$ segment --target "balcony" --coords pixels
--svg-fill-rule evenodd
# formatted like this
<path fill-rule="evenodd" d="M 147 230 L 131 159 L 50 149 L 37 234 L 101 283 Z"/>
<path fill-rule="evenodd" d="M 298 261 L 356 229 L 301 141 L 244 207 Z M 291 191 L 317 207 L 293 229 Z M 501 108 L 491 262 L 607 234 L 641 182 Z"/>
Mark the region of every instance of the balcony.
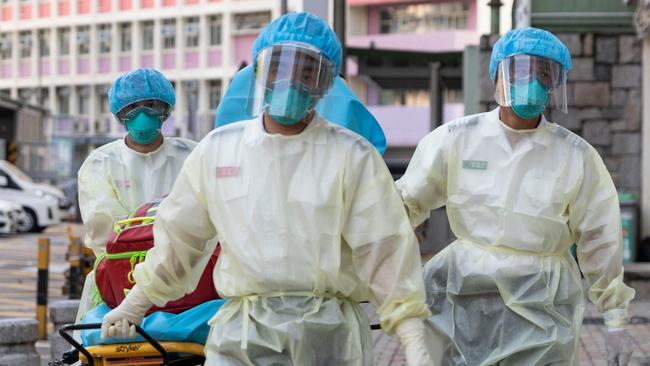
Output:
<path fill-rule="evenodd" d="M 378 34 L 358 36 L 350 36 L 348 42 L 348 47 L 359 48 L 372 48 L 386 50 L 429 52 L 433 53 L 461 51 L 468 45 L 476 45 L 479 41 L 479 37 L 476 31 L 472 30 L 445 30 L 443 31 L 435 31 L 424 33 L 406 33 Z"/>
<path fill-rule="evenodd" d="M 430 106 L 369 106 L 368 108 L 379 122 L 383 129 L 386 136 L 388 146 L 401 147 L 411 147 L 416 146 L 419 141 L 431 131 L 430 110 Z M 458 102 L 451 104 L 445 104 L 443 111 L 443 120 L 446 122 L 463 116 L 464 110 L 464 106 Z"/>

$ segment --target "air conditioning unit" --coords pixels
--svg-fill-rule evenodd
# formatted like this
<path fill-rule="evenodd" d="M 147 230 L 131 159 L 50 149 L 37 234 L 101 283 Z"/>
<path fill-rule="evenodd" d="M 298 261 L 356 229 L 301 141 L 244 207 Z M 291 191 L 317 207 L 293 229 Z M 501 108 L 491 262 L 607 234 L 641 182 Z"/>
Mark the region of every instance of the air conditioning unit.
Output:
<path fill-rule="evenodd" d="M 194 36 L 198 35 L 199 31 L 199 27 L 198 24 L 194 23 L 188 23 L 190 24 L 186 24 L 185 31 L 186 35 L 190 36 Z"/>

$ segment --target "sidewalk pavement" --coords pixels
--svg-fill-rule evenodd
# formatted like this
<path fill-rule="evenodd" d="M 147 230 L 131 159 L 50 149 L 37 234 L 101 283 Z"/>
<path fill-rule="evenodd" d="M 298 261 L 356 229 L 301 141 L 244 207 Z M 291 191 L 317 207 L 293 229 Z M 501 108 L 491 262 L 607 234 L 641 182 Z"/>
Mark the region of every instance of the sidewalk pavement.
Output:
<path fill-rule="evenodd" d="M 579 366 L 607 366 L 604 339 L 605 327 L 601 316 L 593 305 L 587 301 L 587 305 L 585 313 L 585 319 L 581 331 L 579 361 Z M 650 301 L 638 301 L 631 304 L 629 311 L 631 318 L 631 323 L 627 328 L 634 340 L 634 352 L 629 366 L 650 366 Z M 405 355 L 400 350 L 397 338 L 388 336 L 379 331 L 373 331 L 373 350 L 375 357 L 375 366 L 399 366 L 406 365 Z M 379 322 L 376 316 L 370 320 L 373 324 Z"/>

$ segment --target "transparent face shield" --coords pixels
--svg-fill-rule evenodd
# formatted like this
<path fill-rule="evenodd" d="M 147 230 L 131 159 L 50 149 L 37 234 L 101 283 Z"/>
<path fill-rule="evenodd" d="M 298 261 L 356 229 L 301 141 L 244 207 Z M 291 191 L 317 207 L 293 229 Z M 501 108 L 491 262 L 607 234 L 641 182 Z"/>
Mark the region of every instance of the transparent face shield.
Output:
<path fill-rule="evenodd" d="M 522 116 L 527 118 L 537 114 L 541 114 L 546 106 L 560 110 L 567 114 L 566 79 L 566 74 L 561 65 L 549 59 L 525 54 L 510 56 L 500 62 L 497 70 L 495 98 L 497 103 L 501 106 L 512 107 L 515 112 L 520 111 Z"/>
<path fill-rule="evenodd" d="M 250 90 L 249 114 L 254 115 L 264 112 L 268 113 L 275 121 L 285 124 L 293 124 L 299 122 L 315 107 L 318 102 L 331 86 L 335 76 L 335 65 L 315 48 L 301 43 L 284 43 L 263 49 L 256 58 L 254 76 Z"/>

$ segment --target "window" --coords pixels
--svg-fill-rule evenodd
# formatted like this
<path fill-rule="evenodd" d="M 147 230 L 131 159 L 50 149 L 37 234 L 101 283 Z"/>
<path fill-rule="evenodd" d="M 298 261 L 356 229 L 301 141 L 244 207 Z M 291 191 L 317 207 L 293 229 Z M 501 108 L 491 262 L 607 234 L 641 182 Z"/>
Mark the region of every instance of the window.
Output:
<path fill-rule="evenodd" d="M 199 17 L 192 17 L 185 20 L 185 46 L 189 48 L 198 47 L 199 43 Z"/>
<path fill-rule="evenodd" d="M 221 96 L 221 81 L 217 80 L 210 80 L 208 83 L 208 99 L 209 97 L 208 103 L 210 110 L 215 110 L 220 102 Z"/>
<path fill-rule="evenodd" d="M 98 26 L 99 53 L 104 54 L 111 52 L 111 26 L 108 24 L 102 24 Z"/>
<path fill-rule="evenodd" d="M 108 92 L 110 88 L 110 85 L 101 85 L 97 87 L 98 105 L 98 113 L 101 115 L 110 113 L 109 109 L 108 96 Z"/>
<path fill-rule="evenodd" d="M 40 88 L 38 91 L 37 100 L 38 98 L 38 105 L 39 105 L 44 108 L 49 109 L 49 100 L 50 102 L 49 95 L 49 89 L 47 88 Z"/>
<path fill-rule="evenodd" d="M 30 103 L 30 100 L 32 96 L 33 90 L 28 88 L 20 88 L 22 89 L 18 89 L 18 99 L 23 102 L 26 103 Z"/>
<path fill-rule="evenodd" d="M 271 12 L 254 12 L 256 13 L 236 14 L 234 17 L 234 22 L 235 30 L 239 31 L 243 31 L 258 30 L 262 28 L 271 21 Z"/>
<path fill-rule="evenodd" d="M 27 58 L 31 57 L 32 42 L 31 35 L 31 31 L 23 31 L 19 33 L 20 53 L 20 57 L 23 58 Z"/>
<path fill-rule="evenodd" d="M 39 51 L 39 55 L 42 57 L 48 57 L 50 54 L 50 31 L 48 30 L 39 30 L 38 33 Z"/>
<path fill-rule="evenodd" d="M 85 55 L 89 54 L 90 48 L 90 34 L 88 26 L 82 26 L 77 29 L 77 34 L 76 38 L 77 44 L 77 51 L 79 55 Z"/>
<path fill-rule="evenodd" d="M 61 114 L 69 114 L 69 96 L 70 92 L 68 87 L 59 87 L 61 88 L 57 88 L 57 101 L 58 113 Z"/>
<path fill-rule="evenodd" d="M 64 56 L 69 55 L 70 51 L 70 29 L 68 28 L 62 28 L 58 30 L 59 53 L 60 56 Z"/>
<path fill-rule="evenodd" d="M 430 104 L 430 95 L 428 90 L 404 89 L 382 89 L 380 93 L 380 105 L 407 106 L 425 106 Z"/>
<path fill-rule="evenodd" d="M 130 52 L 132 45 L 132 29 L 130 23 L 123 23 L 119 25 L 120 39 L 120 50 L 123 52 Z"/>
<path fill-rule="evenodd" d="M 380 11 L 380 33 L 414 33 L 438 30 L 457 29 L 463 29 L 467 28 L 468 7 L 467 3 L 461 2 L 444 2 L 446 3 L 400 5 L 384 7 Z"/>
<path fill-rule="evenodd" d="M 222 21 L 221 16 L 211 16 L 209 19 L 209 46 L 217 46 L 221 45 L 222 39 L 221 41 L 222 35 Z"/>
<path fill-rule="evenodd" d="M 9 34 L 5 33 L 1 34 L 0 35 L 0 59 L 4 60 L 11 59 L 12 55 L 12 46 Z"/>
<path fill-rule="evenodd" d="M 0 95 L 1 97 L 10 98 L 11 93 L 10 90 L 11 89 L 0 89 Z"/>
<path fill-rule="evenodd" d="M 175 19 L 163 19 L 161 28 L 162 42 L 163 42 L 162 47 L 164 49 L 170 49 L 175 48 L 176 30 L 176 23 Z"/>
<path fill-rule="evenodd" d="M 81 115 L 87 115 L 89 112 L 89 88 L 86 86 L 82 87 L 78 87 L 77 91 L 78 99 L 78 113 Z"/>
<path fill-rule="evenodd" d="M 154 25 L 153 21 L 146 21 L 142 23 L 142 49 L 145 50 L 152 50 L 153 48 L 154 34 Z"/>

